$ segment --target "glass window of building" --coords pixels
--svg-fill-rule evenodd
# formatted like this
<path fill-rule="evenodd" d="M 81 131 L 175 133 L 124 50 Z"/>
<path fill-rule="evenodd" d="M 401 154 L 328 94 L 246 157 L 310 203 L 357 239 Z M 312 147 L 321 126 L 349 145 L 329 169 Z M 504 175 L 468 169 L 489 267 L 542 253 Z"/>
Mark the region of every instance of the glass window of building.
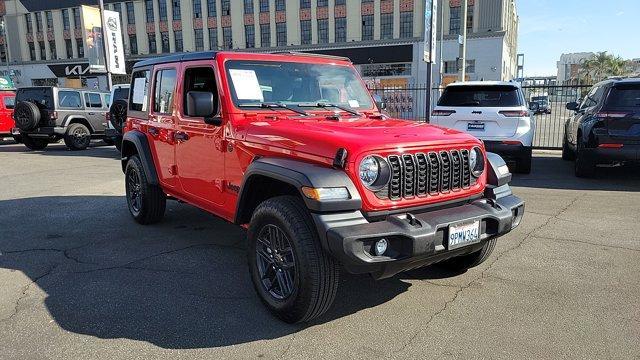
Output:
<path fill-rule="evenodd" d="M 400 37 L 403 38 L 409 38 L 413 37 L 413 12 L 401 12 L 400 15 Z"/>
<path fill-rule="evenodd" d="M 260 12 L 262 13 L 269 12 L 269 0 L 260 0 L 259 4 L 260 8 Z"/>
<path fill-rule="evenodd" d="M 84 58 L 84 40 L 81 38 L 77 38 L 76 41 L 76 45 L 79 59 L 80 58 Z"/>
<path fill-rule="evenodd" d="M 374 15 L 363 15 L 362 18 L 362 40 L 373 40 L 374 26 Z"/>
<path fill-rule="evenodd" d="M 37 12 L 35 13 L 34 13 L 36 20 L 36 28 L 37 32 L 42 32 L 43 28 L 43 25 L 41 13 Z"/>
<path fill-rule="evenodd" d="M 62 9 L 62 16 L 63 26 L 63 30 L 70 30 L 70 21 L 68 9 Z"/>
<path fill-rule="evenodd" d="M 216 0 L 207 0 L 207 11 L 208 17 L 216 17 Z"/>
<path fill-rule="evenodd" d="M 127 15 L 127 24 L 135 24 L 135 17 L 134 6 L 133 2 L 127 2 L 125 3 Z"/>
<path fill-rule="evenodd" d="M 461 25 L 462 9 L 459 5 L 454 7 L 450 7 L 450 19 L 449 34 L 461 34 Z M 468 6 L 467 11 L 467 18 L 466 25 L 468 31 L 472 29 L 473 25 L 473 10 L 474 12 L 473 6 Z"/>
<path fill-rule="evenodd" d="M 301 43 L 304 44 L 311 44 L 312 40 L 311 20 L 303 20 L 300 22 L 301 26 Z"/>
<path fill-rule="evenodd" d="M 153 6 L 154 1 L 152 0 L 145 0 L 145 5 L 146 21 L 149 23 L 154 22 L 154 4 Z"/>
<path fill-rule="evenodd" d="M 275 10 L 278 11 L 285 11 L 286 9 L 286 4 L 285 0 L 275 0 Z"/>
<path fill-rule="evenodd" d="M 152 54 L 153 54 L 157 53 L 157 46 L 155 33 L 149 33 L 148 35 L 149 53 Z"/>
<path fill-rule="evenodd" d="M 174 31 L 174 42 L 175 52 L 183 52 L 183 40 L 182 31 L 178 30 L 179 31 Z"/>
<path fill-rule="evenodd" d="M 177 21 L 181 20 L 181 12 L 180 1 L 172 0 L 172 18 Z"/>
<path fill-rule="evenodd" d="M 300 0 L 300 7 L 301 9 L 310 8 L 311 6 L 311 0 Z"/>
<path fill-rule="evenodd" d="M 36 60 L 36 56 L 35 45 L 33 42 L 28 42 L 30 58 L 33 62 L 34 61 Z"/>
<path fill-rule="evenodd" d="M 28 13 L 24 15 L 25 17 L 25 21 L 26 25 L 27 33 L 31 33 L 33 32 L 33 28 L 31 15 L 32 14 Z"/>
<path fill-rule="evenodd" d="M 222 17 L 223 16 L 230 15 L 230 0 L 221 0 Z"/>
<path fill-rule="evenodd" d="M 253 0 L 244 0 L 244 13 L 247 14 L 253 14 Z"/>
<path fill-rule="evenodd" d="M 50 58 L 53 59 L 57 59 L 57 54 L 55 40 L 50 40 L 49 43 L 49 48 Z"/>
<path fill-rule="evenodd" d="M 208 29 L 209 41 L 209 49 L 212 50 L 218 50 L 218 37 L 217 28 L 210 28 Z"/>
<path fill-rule="evenodd" d="M 286 24 L 287 23 L 284 22 L 280 23 L 276 23 L 276 34 L 277 46 L 286 46 L 287 44 L 287 29 Z"/>
<path fill-rule="evenodd" d="M 193 0 L 192 4 L 193 16 L 195 18 L 201 18 L 202 16 L 202 7 L 201 0 Z"/>
<path fill-rule="evenodd" d="M 162 53 L 169 53 L 170 51 L 169 35 L 168 32 L 161 32 L 161 49 Z"/>
<path fill-rule="evenodd" d="M 158 1 L 159 13 L 159 17 L 160 21 L 167 21 L 167 7 L 166 0 L 160 0 Z"/>
<path fill-rule="evenodd" d="M 255 30 L 254 25 L 245 25 L 245 44 L 246 48 L 254 48 L 255 46 Z"/>
<path fill-rule="evenodd" d="M 66 57 L 69 58 L 73 58 L 73 51 L 71 39 L 65 39 L 65 43 Z"/>
<path fill-rule="evenodd" d="M 72 9 L 74 21 L 74 28 L 77 29 L 81 29 L 80 12 L 79 8 L 74 8 Z"/>
<path fill-rule="evenodd" d="M 270 24 L 262 24 L 261 23 L 260 28 L 261 47 L 270 47 L 271 45 L 271 39 L 270 35 L 271 33 L 271 29 Z"/>
<path fill-rule="evenodd" d="M 381 14 L 381 39 L 392 39 L 393 37 L 393 13 L 390 13 L 386 14 Z"/>
<path fill-rule="evenodd" d="M 341 17 L 343 18 L 336 18 L 335 21 L 335 42 L 346 42 L 346 17 Z"/>
<path fill-rule="evenodd" d="M 317 22 L 318 39 L 318 43 L 328 43 L 329 41 L 329 30 L 328 19 L 318 19 Z"/>
<path fill-rule="evenodd" d="M 137 37 L 136 34 L 131 34 L 127 37 L 129 37 L 129 46 L 130 54 L 133 55 L 137 55 L 138 53 Z"/>
<path fill-rule="evenodd" d="M 40 54 L 40 58 L 41 60 L 45 60 L 46 58 L 46 53 L 45 42 L 43 41 L 39 41 L 38 44 L 39 44 Z"/>
<path fill-rule="evenodd" d="M 198 51 L 203 51 L 204 49 L 203 29 L 195 29 L 194 32 L 194 38 L 195 50 Z"/>
<path fill-rule="evenodd" d="M 224 49 L 233 49 L 232 27 L 224 27 L 222 28 L 223 32 L 223 45 Z"/>
<path fill-rule="evenodd" d="M 47 28 L 49 31 L 53 30 L 53 21 L 52 12 L 50 11 L 45 11 L 45 15 Z"/>
<path fill-rule="evenodd" d="M 328 0 L 317 0 L 317 7 L 327 7 L 328 5 Z"/>
<path fill-rule="evenodd" d="M 346 4 L 346 0 L 335 0 L 335 5 L 344 5 Z"/>

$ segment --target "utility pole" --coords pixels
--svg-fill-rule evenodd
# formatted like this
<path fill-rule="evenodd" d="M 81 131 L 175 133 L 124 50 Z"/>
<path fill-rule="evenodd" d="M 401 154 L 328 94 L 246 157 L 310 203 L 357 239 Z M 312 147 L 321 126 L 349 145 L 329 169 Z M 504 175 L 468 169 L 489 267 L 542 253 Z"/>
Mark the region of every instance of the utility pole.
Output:
<path fill-rule="evenodd" d="M 101 23 L 102 35 L 101 37 L 103 45 L 102 47 L 104 52 L 105 64 L 106 68 L 107 86 L 107 90 L 110 92 L 113 86 L 112 82 L 112 78 L 110 70 L 110 63 L 109 65 L 110 60 L 107 54 L 107 45 L 105 37 L 105 33 L 104 12 L 104 0 L 99 0 L 100 15 Z"/>
<path fill-rule="evenodd" d="M 462 0 L 462 16 L 460 20 L 460 24 L 462 33 L 462 43 L 460 47 L 460 54 L 459 58 L 461 59 L 460 72 L 460 81 L 463 82 L 466 80 L 466 54 L 467 32 L 467 14 L 468 8 L 467 4 L 468 0 Z"/>

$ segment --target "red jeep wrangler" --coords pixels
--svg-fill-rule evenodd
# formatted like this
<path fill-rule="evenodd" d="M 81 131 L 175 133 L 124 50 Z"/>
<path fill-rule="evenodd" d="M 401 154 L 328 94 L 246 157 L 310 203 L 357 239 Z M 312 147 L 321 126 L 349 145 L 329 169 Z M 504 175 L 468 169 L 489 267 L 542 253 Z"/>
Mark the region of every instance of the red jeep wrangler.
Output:
<path fill-rule="evenodd" d="M 129 210 L 138 223 L 149 224 L 162 220 L 167 198 L 182 200 L 248 229 L 248 263 L 255 289 L 266 307 L 286 322 L 308 321 L 326 312 L 336 295 L 340 265 L 351 273 L 368 273 L 379 279 L 437 262 L 458 270 L 479 265 L 491 254 L 497 238 L 517 227 L 523 217 L 524 203 L 508 188 L 511 175 L 501 157 L 485 152 L 482 142 L 465 133 L 418 122 L 392 119 L 380 113 L 381 105 L 375 103 L 349 59 L 308 54 L 264 54 L 229 52 L 207 52 L 166 56 L 139 62 L 134 66 L 123 138 L 122 161 Z"/>

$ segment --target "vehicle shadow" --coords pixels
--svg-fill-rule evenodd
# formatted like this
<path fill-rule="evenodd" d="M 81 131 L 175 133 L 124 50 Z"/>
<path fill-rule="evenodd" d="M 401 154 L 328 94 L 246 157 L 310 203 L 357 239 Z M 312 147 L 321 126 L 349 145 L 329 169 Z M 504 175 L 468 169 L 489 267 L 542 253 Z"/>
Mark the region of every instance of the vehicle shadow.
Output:
<path fill-rule="evenodd" d="M 2 143 L 0 143 L 0 153 L 24 153 L 45 156 L 62 156 L 77 157 L 82 156 L 86 157 L 105 158 L 120 159 L 120 152 L 112 145 L 108 145 L 101 141 L 94 140 L 86 150 L 76 151 L 69 150 L 62 142 L 52 143 L 47 146 L 44 150 L 38 151 L 33 151 L 27 148 L 22 144 L 17 144 L 14 142 L 6 142 L 6 146 Z"/>
<path fill-rule="evenodd" d="M 126 209 L 124 198 L 111 196 L 69 196 L 65 197 L 46 197 L 0 201 L 0 226 L 4 234 L 0 239 L 0 268 L 17 270 L 27 275 L 34 283 L 24 296 L 15 295 L 7 298 L 16 299 L 14 320 L 26 324 L 31 316 L 40 319 L 42 310 L 31 301 L 25 299 L 34 294 L 35 285 L 47 294 L 44 300 L 46 311 L 61 328 L 67 331 L 106 339 L 124 338 L 149 342 L 164 348 L 177 349 L 217 347 L 282 337 L 312 325 L 287 325 L 269 314 L 256 296 L 249 277 L 246 261 L 246 243 L 244 230 L 187 205 L 169 202 L 165 222 L 144 227 L 133 222 Z M 407 291 L 411 284 L 396 278 L 377 282 L 366 276 L 343 275 L 335 303 L 330 311 L 313 323 L 331 321 L 387 302 Z"/>
<path fill-rule="evenodd" d="M 622 191 L 640 191 L 640 167 L 635 166 L 611 167 L 608 168 L 602 167 L 597 168 L 596 175 L 592 178 L 579 178 L 574 175 L 574 162 L 562 160 L 560 156 L 548 155 L 537 155 L 533 157 L 532 173 L 527 175 L 514 174 L 511 184 L 514 187 L 522 187 L 556 189 L 579 190 Z"/>

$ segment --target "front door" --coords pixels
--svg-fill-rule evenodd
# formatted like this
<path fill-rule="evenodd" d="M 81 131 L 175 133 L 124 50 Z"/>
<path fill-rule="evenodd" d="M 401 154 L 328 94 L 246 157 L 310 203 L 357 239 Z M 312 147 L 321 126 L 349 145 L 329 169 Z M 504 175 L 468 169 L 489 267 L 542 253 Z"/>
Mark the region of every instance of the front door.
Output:
<path fill-rule="evenodd" d="M 203 117 L 194 117 L 189 115 L 187 109 L 187 96 L 191 91 L 213 93 L 216 105 L 219 105 L 217 84 L 214 68 L 208 61 L 190 63 L 186 65 L 183 72 L 184 76 L 181 82 L 181 102 L 179 106 L 181 110 L 181 115 L 178 121 L 175 138 L 176 142 L 176 160 L 178 167 L 178 176 L 183 192 L 206 208 L 214 208 L 223 204 L 223 180 L 225 175 L 224 158 L 224 147 L 223 127 L 205 124 Z M 214 106 L 218 111 L 220 106 Z"/>
<path fill-rule="evenodd" d="M 176 173 L 175 152 L 174 139 L 177 114 L 176 103 L 176 90 L 177 68 L 170 66 L 163 67 L 155 67 L 153 79 L 151 110 L 147 130 L 148 137 L 151 147 L 155 153 L 156 166 L 160 180 L 164 185 L 171 187 L 175 187 Z"/>

